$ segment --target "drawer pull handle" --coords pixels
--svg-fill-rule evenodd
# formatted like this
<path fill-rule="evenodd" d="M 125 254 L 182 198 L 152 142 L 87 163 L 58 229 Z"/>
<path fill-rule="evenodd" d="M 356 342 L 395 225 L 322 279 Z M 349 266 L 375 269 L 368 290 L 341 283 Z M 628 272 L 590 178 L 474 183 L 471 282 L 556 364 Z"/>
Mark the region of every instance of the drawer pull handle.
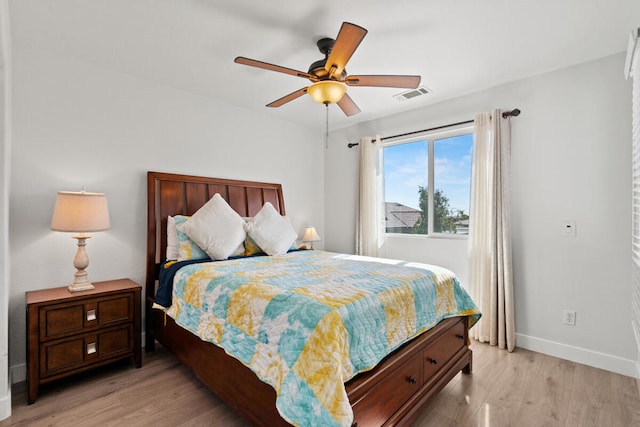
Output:
<path fill-rule="evenodd" d="M 86 316 L 87 321 L 91 321 L 96 320 L 96 310 L 94 309 L 92 309 L 87 311 Z"/>
<path fill-rule="evenodd" d="M 461 340 L 465 339 L 464 338 L 464 335 L 458 334 L 456 334 L 455 337 Z"/>
<path fill-rule="evenodd" d="M 91 354 L 96 353 L 97 349 L 96 348 L 96 343 L 95 342 L 87 344 L 87 354 Z"/>
<path fill-rule="evenodd" d="M 430 364 L 437 364 L 437 360 L 429 357 L 427 359 Z"/>
<path fill-rule="evenodd" d="M 407 379 L 408 383 L 412 384 L 416 384 L 417 382 L 417 380 L 411 376 L 408 376 Z"/>

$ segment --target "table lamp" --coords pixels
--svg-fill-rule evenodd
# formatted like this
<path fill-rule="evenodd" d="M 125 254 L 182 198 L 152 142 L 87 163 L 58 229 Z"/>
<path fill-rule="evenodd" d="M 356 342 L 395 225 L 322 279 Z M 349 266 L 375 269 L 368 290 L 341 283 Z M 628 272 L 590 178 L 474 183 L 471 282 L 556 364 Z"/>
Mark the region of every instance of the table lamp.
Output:
<path fill-rule="evenodd" d="M 302 241 L 306 243 L 309 242 L 310 244 L 310 249 L 313 249 L 313 242 L 320 241 L 321 239 L 316 231 L 315 227 L 311 226 L 307 227 L 304 235 L 302 239 Z"/>
<path fill-rule="evenodd" d="M 78 239 L 78 248 L 73 263 L 76 270 L 73 283 L 68 288 L 70 292 L 75 292 L 95 289 L 88 279 L 88 274 L 85 270 L 89 264 L 89 259 L 85 249 L 86 241 L 90 236 L 84 233 L 108 230 L 110 226 L 110 221 L 106 196 L 102 193 L 82 192 L 58 191 L 50 228 L 55 231 L 78 233 L 71 237 Z"/>

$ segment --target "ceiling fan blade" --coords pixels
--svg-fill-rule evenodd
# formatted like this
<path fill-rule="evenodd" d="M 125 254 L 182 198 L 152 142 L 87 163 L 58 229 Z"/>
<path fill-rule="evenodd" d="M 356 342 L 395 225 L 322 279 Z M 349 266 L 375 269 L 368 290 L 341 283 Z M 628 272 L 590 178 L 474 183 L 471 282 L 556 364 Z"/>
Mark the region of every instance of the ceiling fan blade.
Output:
<path fill-rule="evenodd" d="M 268 107 L 278 107 L 283 105 L 293 100 L 294 100 L 307 93 L 307 88 L 305 87 L 287 95 L 281 98 L 266 105 Z"/>
<path fill-rule="evenodd" d="M 345 83 L 350 86 L 364 86 L 385 87 L 408 88 L 414 89 L 418 87 L 421 80 L 421 76 L 405 75 L 360 75 L 358 76 L 352 75 L 345 78 Z"/>
<path fill-rule="evenodd" d="M 314 76 L 305 72 L 293 69 L 248 58 L 240 56 L 235 58 L 234 62 L 240 64 L 264 69 L 268 70 L 287 74 L 295 76 L 309 79 L 315 82 L 315 81 L 319 80 Z"/>
<path fill-rule="evenodd" d="M 347 63 L 367 33 L 367 30 L 359 26 L 344 21 L 326 62 L 325 66 L 325 70 L 332 76 L 340 77 Z"/>
<path fill-rule="evenodd" d="M 361 111 L 354 101 L 350 98 L 348 94 L 345 93 L 341 99 L 337 104 L 347 116 L 351 116 L 356 114 Z"/>

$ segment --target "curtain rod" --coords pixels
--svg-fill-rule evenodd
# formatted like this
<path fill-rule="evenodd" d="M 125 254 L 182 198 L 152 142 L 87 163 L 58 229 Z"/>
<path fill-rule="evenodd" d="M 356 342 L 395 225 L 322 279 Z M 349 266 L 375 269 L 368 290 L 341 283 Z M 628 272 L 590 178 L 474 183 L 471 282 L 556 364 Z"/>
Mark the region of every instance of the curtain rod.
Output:
<path fill-rule="evenodd" d="M 407 136 L 408 136 L 420 133 L 437 130 L 443 129 L 460 125 L 469 124 L 474 122 L 474 119 L 465 121 L 439 126 L 401 134 L 383 137 L 379 139 L 383 140 Z M 508 117 L 514 117 L 518 116 L 522 112 L 517 108 L 512 110 L 503 112 L 502 117 L 506 119 Z M 349 148 L 360 145 L 358 143 L 348 143 L 347 146 Z"/>

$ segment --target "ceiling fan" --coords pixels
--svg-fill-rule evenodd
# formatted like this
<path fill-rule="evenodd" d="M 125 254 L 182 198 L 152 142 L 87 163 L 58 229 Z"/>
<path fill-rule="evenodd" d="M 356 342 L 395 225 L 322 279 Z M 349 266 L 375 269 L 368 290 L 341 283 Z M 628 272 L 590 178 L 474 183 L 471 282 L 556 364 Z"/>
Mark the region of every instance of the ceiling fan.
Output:
<path fill-rule="evenodd" d="M 420 83 L 421 76 L 407 75 L 347 75 L 345 68 L 347 63 L 367 33 L 367 30 L 357 25 L 344 21 L 336 39 L 322 38 L 316 43 L 321 53 L 325 55 L 324 59 L 312 63 L 307 72 L 300 71 L 293 69 L 240 56 L 236 57 L 234 62 L 245 65 L 283 73 L 308 79 L 313 83 L 309 86 L 302 88 L 266 105 L 268 107 L 279 107 L 305 94 L 309 94 L 315 101 L 324 104 L 337 103 L 344 113 L 349 116 L 359 113 L 360 109 L 346 92 L 346 86 L 394 87 L 399 88 L 417 88 Z"/>

